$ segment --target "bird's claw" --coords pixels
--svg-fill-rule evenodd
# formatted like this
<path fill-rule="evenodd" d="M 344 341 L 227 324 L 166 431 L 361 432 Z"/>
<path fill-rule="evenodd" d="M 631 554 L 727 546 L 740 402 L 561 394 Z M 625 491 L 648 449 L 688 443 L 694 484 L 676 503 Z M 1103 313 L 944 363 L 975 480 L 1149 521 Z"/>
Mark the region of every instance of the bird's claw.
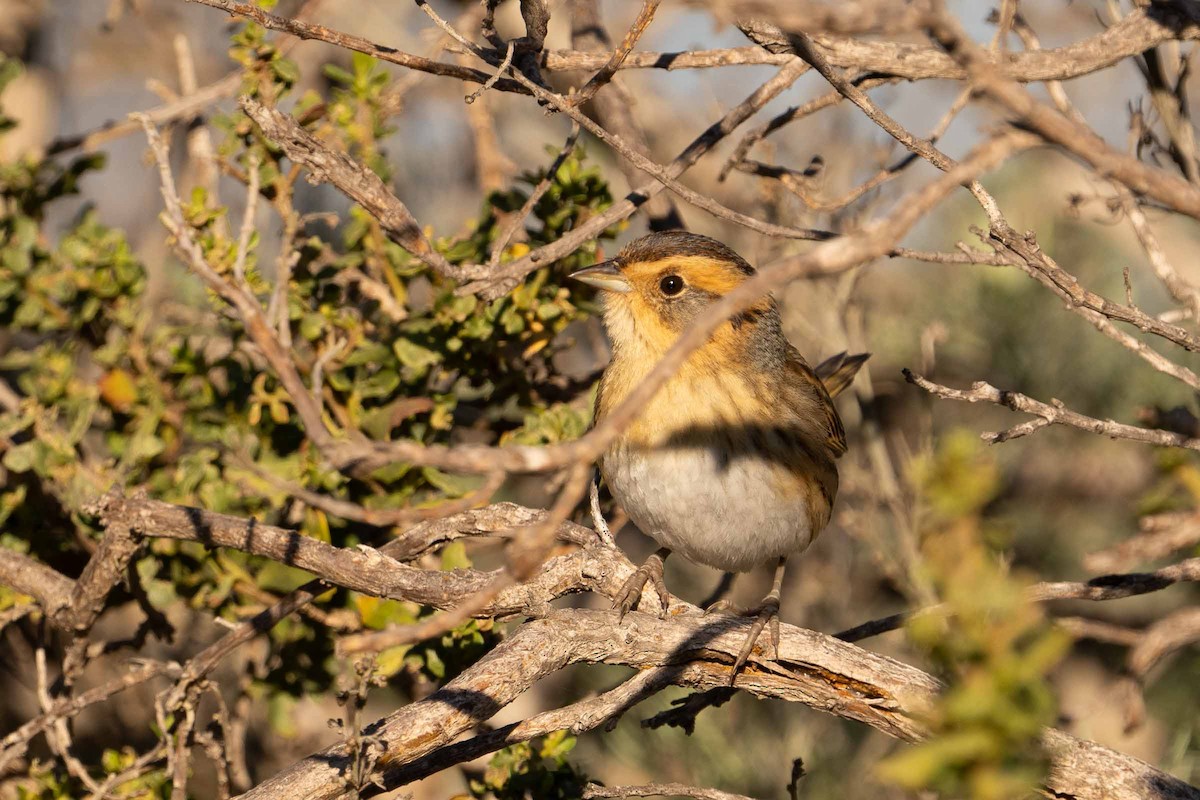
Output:
<path fill-rule="evenodd" d="M 757 613 L 757 609 L 748 610 L 736 605 L 730 600 L 722 598 L 707 606 L 702 613 L 706 616 L 713 614 L 724 613 L 739 616 L 752 616 Z"/>
<path fill-rule="evenodd" d="M 779 644 L 780 640 L 779 619 L 780 601 L 778 597 L 768 595 L 757 607 L 736 613 L 742 616 L 754 616 L 755 618 L 747 637 L 734 663 L 730 678 L 730 685 L 733 686 L 739 673 L 748 660 L 763 630 L 770 624 L 769 638 L 773 660 L 779 659 Z M 714 609 L 711 607 L 706 613 Z"/>
<path fill-rule="evenodd" d="M 619 611 L 619 621 L 623 621 L 624 616 L 638 603 L 647 582 L 652 584 L 660 602 L 659 618 L 664 617 L 669 604 L 670 596 L 666 588 L 664 578 L 664 551 L 660 550 L 654 554 L 625 581 L 613 602 L 613 607 Z"/>

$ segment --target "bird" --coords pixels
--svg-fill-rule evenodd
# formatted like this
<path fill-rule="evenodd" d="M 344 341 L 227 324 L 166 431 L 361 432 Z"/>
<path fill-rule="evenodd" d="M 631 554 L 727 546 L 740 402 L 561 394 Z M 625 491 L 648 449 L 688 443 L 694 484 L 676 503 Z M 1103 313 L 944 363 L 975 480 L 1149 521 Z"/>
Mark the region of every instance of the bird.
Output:
<path fill-rule="evenodd" d="M 737 610 L 722 602 L 709 611 L 727 610 L 756 618 L 730 674 L 732 684 L 769 622 L 773 650 L 778 658 L 780 590 L 788 557 L 806 550 L 829 523 L 838 488 L 837 460 L 847 449 L 844 427 L 831 398 L 847 387 L 870 354 L 837 354 L 813 369 L 784 334 L 776 301 L 768 295 L 726 321 L 691 355 L 599 457 L 599 472 L 609 491 L 635 525 L 661 546 L 623 585 L 613 601 L 622 618 L 637 604 L 648 581 L 654 587 L 665 610 L 669 599 L 663 576 L 664 560 L 674 552 L 697 564 L 736 573 L 774 562 L 772 590 L 753 609 Z M 569 276 L 599 290 L 612 356 L 599 381 L 593 424 L 599 424 L 629 396 L 685 330 L 715 302 L 755 274 L 754 268 L 730 247 L 710 237 L 679 230 L 651 233 L 628 244 L 612 259 L 574 272 Z"/>

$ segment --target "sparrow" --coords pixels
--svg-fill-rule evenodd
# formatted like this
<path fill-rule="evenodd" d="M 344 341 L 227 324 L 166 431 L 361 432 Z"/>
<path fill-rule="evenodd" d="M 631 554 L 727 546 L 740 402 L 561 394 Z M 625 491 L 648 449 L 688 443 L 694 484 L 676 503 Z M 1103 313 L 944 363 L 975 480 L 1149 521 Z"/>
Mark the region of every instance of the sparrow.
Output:
<path fill-rule="evenodd" d="M 776 302 L 769 296 L 723 323 L 702 347 L 697 349 L 599 458 L 602 481 L 636 526 L 662 546 L 625 583 L 613 603 L 623 617 L 638 601 L 647 582 L 653 585 L 666 609 L 669 597 L 663 579 L 664 560 L 674 551 L 693 562 L 729 572 L 746 572 L 763 563 L 776 564 L 771 592 L 755 608 L 736 612 L 756 618 L 734 665 L 732 683 L 769 621 L 773 648 L 778 653 L 778 618 L 781 586 L 787 559 L 807 549 L 829 523 L 838 487 L 837 459 L 846 451 L 845 429 L 831 398 L 848 386 L 868 355 L 836 355 L 813 369 L 784 335 Z M 613 354 L 600 382 L 594 410 L 597 424 L 619 406 L 689 326 L 717 300 L 756 273 L 753 267 L 732 249 L 713 238 L 678 230 L 649 234 L 625 246 L 615 258 L 572 273 L 571 277 L 601 290 L 603 317 Z"/>

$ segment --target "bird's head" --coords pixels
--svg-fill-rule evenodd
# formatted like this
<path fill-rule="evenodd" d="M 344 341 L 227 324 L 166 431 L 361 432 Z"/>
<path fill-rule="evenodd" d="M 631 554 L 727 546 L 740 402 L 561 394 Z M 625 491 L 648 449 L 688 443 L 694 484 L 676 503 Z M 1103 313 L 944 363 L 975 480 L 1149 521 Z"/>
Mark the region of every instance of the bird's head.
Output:
<path fill-rule="evenodd" d="M 754 274 L 753 267 L 729 247 L 710 237 L 683 231 L 669 231 L 649 234 L 625 246 L 615 258 L 575 272 L 571 277 L 602 290 L 606 325 L 615 350 L 641 345 L 657 353 L 664 352 L 693 321 L 715 302 Z M 754 337 L 754 323 L 765 322 L 774 334 L 778 329 L 778 316 L 771 300 L 767 298 L 729 321 L 713 340 Z"/>

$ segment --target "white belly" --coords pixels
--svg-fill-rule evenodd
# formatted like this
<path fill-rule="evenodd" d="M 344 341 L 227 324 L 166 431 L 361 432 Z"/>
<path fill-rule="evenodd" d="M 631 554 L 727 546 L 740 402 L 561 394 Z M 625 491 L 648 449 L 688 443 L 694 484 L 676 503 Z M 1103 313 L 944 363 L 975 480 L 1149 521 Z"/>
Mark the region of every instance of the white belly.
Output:
<path fill-rule="evenodd" d="M 777 475 L 770 463 L 741 458 L 720 463 L 709 448 L 631 450 L 618 445 L 604 456 L 600 467 L 607 486 L 632 520 L 643 532 L 692 561 L 727 571 L 746 572 L 763 563 L 805 550 L 814 538 L 806 502 L 796 497 L 785 498 L 774 488 Z"/>

